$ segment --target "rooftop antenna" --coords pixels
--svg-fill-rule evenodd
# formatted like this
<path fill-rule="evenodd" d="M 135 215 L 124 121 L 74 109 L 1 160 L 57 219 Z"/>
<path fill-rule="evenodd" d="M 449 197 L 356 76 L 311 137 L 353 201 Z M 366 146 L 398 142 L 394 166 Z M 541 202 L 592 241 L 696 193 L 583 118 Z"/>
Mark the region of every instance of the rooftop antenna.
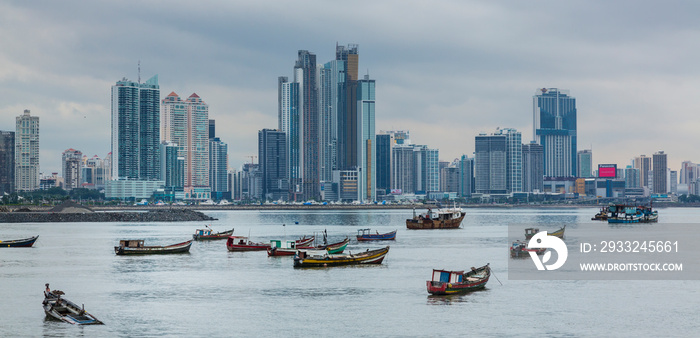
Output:
<path fill-rule="evenodd" d="M 139 85 L 141 83 L 140 80 L 140 59 L 138 62 L 138 81 Z"/>

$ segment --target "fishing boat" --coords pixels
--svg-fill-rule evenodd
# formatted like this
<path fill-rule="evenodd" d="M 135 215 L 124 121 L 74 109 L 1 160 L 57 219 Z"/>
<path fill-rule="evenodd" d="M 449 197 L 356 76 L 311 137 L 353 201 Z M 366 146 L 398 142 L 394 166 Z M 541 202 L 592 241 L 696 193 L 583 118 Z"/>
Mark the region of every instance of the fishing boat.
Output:
<path fill-rule="evenodd" d="M 193 240 L 214 240 L 225 239 L 232 235 L 235 229 L 233 229 L 226 231 L 216 233 L 212 233 L 212 229 L 208 228 L 202 229 L 197 229 L 193 235 Z"/>
<path fill-rule="evenodd" d="M 609 211 L 607 205 L 606 207 L 602 207 L 600 211 L 591 218 L 591 220 L 600 220 L 605 221 L 608 219 L 608 215 Z"/>
<path fill-rule="evenodd" d="M 351 240 L 347 236 L 344 240 L 339 242 L 325 245 L 313 246 L 302 246 L 293 241 L 289 241 L 271 240 L 270 245 L 267 249 L 268 256 L 294 256 L 298 250 L 324 250 L 331 254 L 339 254 L 343 252 Z"/>
<path fill-rule="evenodd" d="M 541 231 L 537 228 L 528 228 L 526 229 L 525 230 L 525 238 L 528 240 Z M 562 228 L 553 232 L 548 232 L 547 235 L 550 236 L 554 236 L 563 239 L 566 226 L 565 224 Z"/>
<path fill-rule="evenodd" d="M 228 251 L 263 251 L 270 247 L 270 243 L 254 242 L 250 241 L 248 237 L 240 236 L 229 236 L 226 244 Z"/>
<path fill-rule="evenodd" d="M 65 293 L 59 290 L 49 290 L 49 284 L 46 284 L 46 289 L 44 292 L 45 297 L 42 303 L 46 315 L 64 322 L 77 325 L 87 325 L 104 324 L 102 322 L 89 313 L 84 310 L 84 305 L 80 307 L 76 304 L 68 300 L 60 297 Z"/>
<path fill-rule="evenodd" d="M 607 220 L 610 223 L 639 223 L 658 222 L 658 211 L 653 210 L 651 206 L 641 206 L 619 205 L 612 205 L 608 207 L 610 214 Z"/>
<path fill-rule="evenodd" d="M 35 242 L 38 239 L 39 235 L 32 237 L 24 239 L 12 240 L 0 241 L 0 247 L 31 247 Z"/>
<path fill-rule="evenodd" d="M 408 229 L 448 229 L 459 228 L 465 215 L 461 208 L 440 208 L 436 210 L 428 209 L 427 213 L 416 214 L 414 209 L 413 218 L 406 220 L 406 225 Z"/>
<path fill-rule="evenodd" d="M 311 251 L 299 250 L 294 257 L 294 267 L 323 267 L 360 264 L 381 264 L 383 260 L 391 247 L 387 246 L 385 248 L 370 250 L 354 254 L 350 253 L 344 254 L 330 254 L 326 251 Z"/>
<path fill-rule="evenodd" d="M 461 293 L 465 293 L 484 288 L 488 281 L 491 273 L 489 264 L 478 268 L 471 267 L 470 271 L 452 271 L 433 269 L 432 279 L 426 282 L 428 294 L 437 295 L 447 295 Z"/>
<path fill-rule="evenodd" d="M 358 229 L 358 233 L 356 237 L 358 241 L 365 241 L 388 240 L 395 240 L 396 235 L 397 231 L 395 230 L 391 232 L 380 234 L 377 230 L 375 234 L 371 233 L 369 228 L 365 229 Z"/>
<path fill-rule="evenodd" d="M 166 246 L 144 246 L 144 240 L 120 240 L 120 245 L 114 247 L 116 255 L 133 255 L 156 254 L 167 254 L 188 253 L 193 240 Z"/>
<path fill-rule="evenodd" d="M 527 242 L 521 241 L 514 241 L 510 247 L 510 256 L 514 258 L 530 257 L 529 252 L 534 252 L 539 255 L 543 254 L 546 250 L 546 248 L 527 248 Z"/>

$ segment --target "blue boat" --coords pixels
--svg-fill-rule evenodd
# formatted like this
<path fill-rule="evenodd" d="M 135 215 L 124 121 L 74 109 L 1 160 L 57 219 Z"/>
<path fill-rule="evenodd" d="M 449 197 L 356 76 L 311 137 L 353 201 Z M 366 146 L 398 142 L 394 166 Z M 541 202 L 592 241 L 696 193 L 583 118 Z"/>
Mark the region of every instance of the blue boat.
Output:
<path fill-rule="evenodd" d="M 24 239 L 0 241 L 0 247 L 31 247 L 38 238 L 39 237 L 38 235 L 33 237 Z"/>
<path fill-rule="evenodd" d="M 641 223 L 658 222 L 658 211 L 652 210 L 652 207 L 642 206 L 616 205 L 612 205 L 607 208 L 610 214 L 607 220 L 610 223 Z"/>
<path fill-rule="evenodd" d="M 397 230 L 391 231 L 393 232 L 385 233 L 381 234 L 377 232 L 374 234 L 370 233 L 370 229 L 368 228 L 366 229 L 358 229 L 358 233 L 356 237 L 358 241 L 363 241 L 386 240 L 395 240 Z"/>

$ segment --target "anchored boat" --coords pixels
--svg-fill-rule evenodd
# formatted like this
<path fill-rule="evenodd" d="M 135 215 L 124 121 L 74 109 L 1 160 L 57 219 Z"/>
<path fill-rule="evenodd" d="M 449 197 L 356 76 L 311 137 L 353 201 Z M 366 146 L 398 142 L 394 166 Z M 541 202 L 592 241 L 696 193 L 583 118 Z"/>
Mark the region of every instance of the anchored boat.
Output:
<path fill-rule="evenodd" d="M 448 229 L 459 228 L 465 215 L 461 208 L 440 208 L 436 210 L 428 209 L 427 213 L 416 214 L 414 209 L 413 218 L 406 220 L 406 225 L 408 229 Z"/>
<path fill-rule="evenodd" d="M 489 280 L 491 272 L 488 264 L 478 268 L 471 267 L 470 271 L 452 271 L 433 269 L 432 279 L 426 282 L 428 294 L 437 295 L 446 295 L 470 292 L 476 290 L 483 289 Z"/>

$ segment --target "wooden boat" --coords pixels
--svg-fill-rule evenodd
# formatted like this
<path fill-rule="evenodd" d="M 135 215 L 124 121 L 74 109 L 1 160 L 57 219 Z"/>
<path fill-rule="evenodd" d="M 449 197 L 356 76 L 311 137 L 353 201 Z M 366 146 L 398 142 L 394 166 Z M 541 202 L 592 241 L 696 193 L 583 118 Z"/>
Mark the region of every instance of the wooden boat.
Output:
<path fill-rule="evenodd" d="M 446 295 L 470 292 L 476 290 L 483 289 L 487 283 L 490 277 L 490 268 L 488 263 L 487 265 L 477 268 L 472 267 L 470 271 L 466 272 L 462 271 L 433 270 L 432 279 L 426 282 L 428 294 L 436 295 Z"/>
<path fill-rule="evenodd" d="M 459 228 L 465 215 L 461 208 L 441 208 L 434 211 L 429 208 L 427 213 L 416 215 L 414 210 L 414 217 L 406 220 L 406 225 L 408 229 L 448 229 Z"/>
<path fill-rule="evenodd" d="M 365 229 L 358 229 L 358 233 L 356 237 L 358 241 L 364 241 L 387 240 L 395 240 L 396 235 L 397 231 L 395 230 L 391 232 L 387 233 L 380 234 L 377 232 L 374 234 L 370 233 L 370 229 L 369 228 Z"/>
<path fill-rule="evenodd" d="M 0 241 L 0 247 L 31 247 L 35 242 L 38 239 L 39 235 L 32 237 L 24 239 L 12 240 Z"/>
<path fill-rule="evenodd" d="M 315 236 L 307 237 L 305 236 L 295 241 L 297 247 L 298 246 L 309 246 L 315 240 Z"/>
<path fill-rule="evenodd" d="M 525 238 L 528 240 L 541 231 L 537 228 L 528 228 L 526 229 L 525 230 Z M 554 236 L 563 239 L 566 225 L 565 224 L 562 228 L 553 232 L 548 232 L 547 235 L 550 236 Z"/>
<path fill-rule="evenodd" d="M 608 207 L 602 207 L 600 211 L 591 218 L 591 220 L 599 220 L 606 221 L 608 218 L 609 210 L 608 212 Z"/>
<path fill-rule="evenodd" d="M 203 229 L 197 229 L 193 235 L 193 240 L 214 240 L 225 239 L 232 235 L 235 229 L 233 229 L 226 231 L 216 233 L 212 233 L 212 229 L 208 228 Z"/>
<path fill-rule="evenodd" d="M 255 242 L 249 241 L 248 237 L 240 236 L 229 236 L 227 240 L 226 246 L 229 251 L 263 251 L 270 247 L 270 243 Z"/>
<path fill-rule="evenodd" d="M 46 315 L 64 322 L 77 325 L 89 325 L 104 324 L 102 322 L 89 313 L 85 311 L 84 306 L 80 307 L 76 304 L 68 300 L 60 297 L 65 293 L 59 290 L 49 290 L 47 283 L 46 285 L 47 290 L 44 293 L 45 297 L 42 303 Z"/>
<path fill-rule="evenodd" d="M 343 252 L 351 240 L 346 237 L 343 241 L 326 245 L 312 246 L 299 246 L 296 242 L 288 241 L 283 242 L 278 240 L 272 240 L 269 247 L 267 249 L 268 256 L 294 256 L 298 250 L 324 250 L 331 254 L 339 254 Z"/>
<path fill-rule="evenodd" d="M 547 250 L 544 248 L 527 248 L 527 242 L 520 241 L 516 241 L 511 244 L 510 250 L 510 256 L 514 258 L 530 257 L 529 252 L 534 252 L 539 255 L 543 254 Z"/>
<path fill-rule="evenodd" d="M 346 254 L 330 254 L 325 251 L 311 251 L 299 250 L 294 257 L 294 267 L 322 267 L 359 264 L 381 264 L 384 258 L 388 252 L 390 247 L 387 246 L 384 248 L 373 250 L 369 250 L 355 254 L 350 253 Z"/>
<path fill-rule="evenodd" d="M 188 253 L 193 240 L 166 246 L 144 246 L 144 240 L 120 240 L 120 244 L 114 248 L 117 255 L 132 255 L 155 254 L 165 254 Z"/>

